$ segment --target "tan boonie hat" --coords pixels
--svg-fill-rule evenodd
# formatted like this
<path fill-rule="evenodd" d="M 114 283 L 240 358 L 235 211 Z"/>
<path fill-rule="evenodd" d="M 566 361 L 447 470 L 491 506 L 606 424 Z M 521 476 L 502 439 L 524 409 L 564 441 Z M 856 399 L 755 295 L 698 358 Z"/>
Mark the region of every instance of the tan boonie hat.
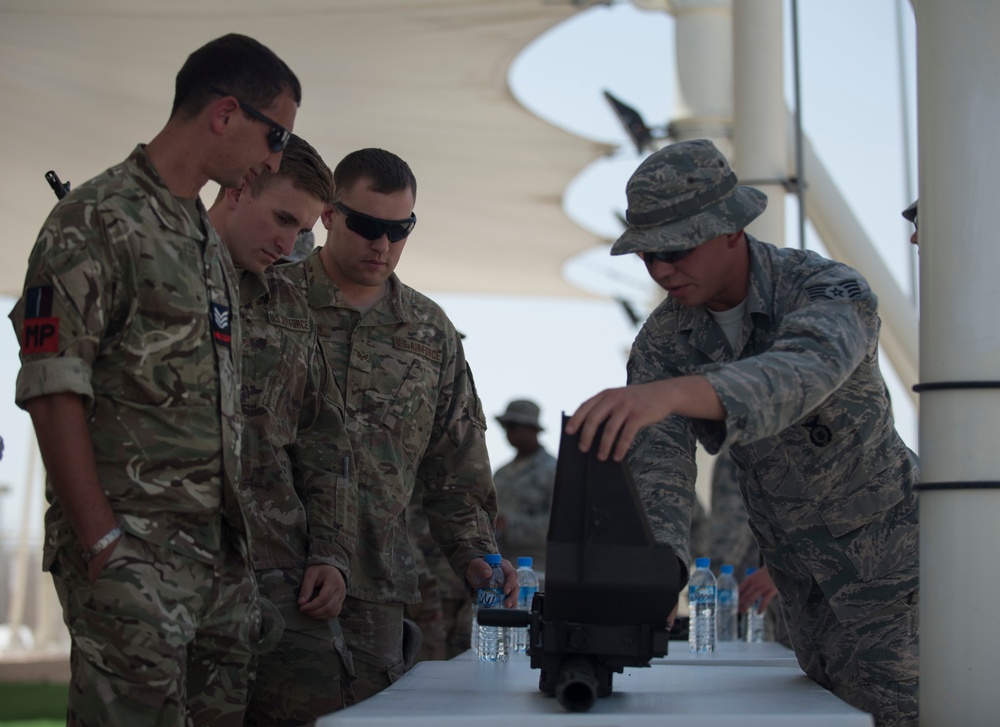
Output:
<path fill-rule="evenodd" d="M 520 424 L 530 426 L 540 430 L 544 430 L 539 421 L 540 410 L 538 405 L 529 400 L 514 400 L 509 403 L 506 410 L 503 414 L 496 416 L 497 421 L 506 426 L 510 424 Z"/>
<path fill-rule="evenodd" d="M 630 178 L 626 188 L 628 207 L 626 217 L 629 227 L 612 246 L 611 255 L 618 255 L 635 252 L 667 252 L 691 249 L 711 239 L 741 230 L 763 212 L 767 203 L 766 195 L 755 188 L 740 185 L 728 162 L 711 141 L 702 139 L 685 141 L 670 145 L 654 153 L 642 162 Z"/>

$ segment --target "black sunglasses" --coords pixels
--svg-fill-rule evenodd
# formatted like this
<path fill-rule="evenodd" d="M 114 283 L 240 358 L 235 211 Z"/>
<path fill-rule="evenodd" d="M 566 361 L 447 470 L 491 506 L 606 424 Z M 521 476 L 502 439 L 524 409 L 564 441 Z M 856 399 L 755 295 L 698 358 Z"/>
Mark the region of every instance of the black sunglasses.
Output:
<path fill-rule="evenodd" d="M 691 248 L 687 250 L 663 252 L 651 252 L 645 251 L 639 253 L 647 266 L 652 265 L 654 261 L 660 261 L 672 264 L 681 260 L 691 253 L 696 248 Z"/>
<path fill-rule="evenodd" d="M 258 121 L 270 126 L 267 139 L 270 150 L 276 153 L 281 152 L 286 148 L 292 133 L 287 129 L 256 109 L 231 94 L 213 86 L 208 88 L 211 93 L 225 97 L 230 96 L 236 99 L 241 109 L 249 116 Z"/>
<path fill-rule="evenodd" d="M 378 240 L 384 233 L 392 243 L 401 241 L 409 236 L 416 224 L 416 216 L 413 212 L 408 219 L 400 220 L 386 220 L 370 216 L 353 210 L 337 201 L 334 206 L 345 216 L 345 223 L 348 229 L 371 241 Z"/>

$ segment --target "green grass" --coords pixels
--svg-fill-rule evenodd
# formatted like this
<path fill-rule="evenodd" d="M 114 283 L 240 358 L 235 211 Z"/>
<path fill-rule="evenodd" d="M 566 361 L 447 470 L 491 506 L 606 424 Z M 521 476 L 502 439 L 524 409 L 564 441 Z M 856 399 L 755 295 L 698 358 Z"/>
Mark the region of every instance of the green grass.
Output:
<path fill-rule="evenodd" d="M 52 727 L 65 724 L 68 688 L 66 684 L 34 683 L 0 683 L 0 727 Z"/>

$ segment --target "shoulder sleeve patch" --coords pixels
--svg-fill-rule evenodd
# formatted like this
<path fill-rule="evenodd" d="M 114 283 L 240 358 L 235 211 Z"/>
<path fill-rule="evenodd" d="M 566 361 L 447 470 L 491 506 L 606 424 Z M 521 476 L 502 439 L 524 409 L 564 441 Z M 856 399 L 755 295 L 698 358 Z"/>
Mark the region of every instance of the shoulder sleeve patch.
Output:
<path fill-rule="evenodd" d="M 817 284 L 805 287 L 805 291 L 810 300 L 832 300 L 855 299 L 863 297 L 862 289 L 859 283 L 853 280 L 849 280 L 842 283 L 830 284 Z"/>
<path fill-rule="evenodd" d="M 26 292 L 24 298 L 25 303 L 21 342 L 22 354 L 29 355 L 43 353 L 59 353 L 59 317 L 52 317 L 53 297 L 53 287 L 48 285 L 29 288 Z"/>

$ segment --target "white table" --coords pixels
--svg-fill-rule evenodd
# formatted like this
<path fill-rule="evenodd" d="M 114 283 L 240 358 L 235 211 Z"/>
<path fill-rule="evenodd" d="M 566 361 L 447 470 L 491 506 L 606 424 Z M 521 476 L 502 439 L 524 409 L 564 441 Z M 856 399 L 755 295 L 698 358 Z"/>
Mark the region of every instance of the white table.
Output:
<path fill-rule="evenodd" d="M 538 691 L 539 671 L 530 669 L 528 658 L 520 655 L 505 663 L 480 663 L 469 653 L 449 661 L 420 663 L 390 688 L 356 706 L 319 719 L 318 727 L 395 725 L 424 726 L 527 727 L 531 725 L 570 727 L 732 727 L 735 723 L 743 727 L 873 727 L 872 717 L 851 707 L 811 681 L 795 665 L 791 652 L 776 644 L 751 645 L 727 644 L 713 655 L 691 656 L 683 642 L 670 642 L 674 652 L 647 668 L 626 668 L 623 674 L 614 674 L 613 694 L 599 699 L 589 712 L 569 713 L 555 700 Z"/>

